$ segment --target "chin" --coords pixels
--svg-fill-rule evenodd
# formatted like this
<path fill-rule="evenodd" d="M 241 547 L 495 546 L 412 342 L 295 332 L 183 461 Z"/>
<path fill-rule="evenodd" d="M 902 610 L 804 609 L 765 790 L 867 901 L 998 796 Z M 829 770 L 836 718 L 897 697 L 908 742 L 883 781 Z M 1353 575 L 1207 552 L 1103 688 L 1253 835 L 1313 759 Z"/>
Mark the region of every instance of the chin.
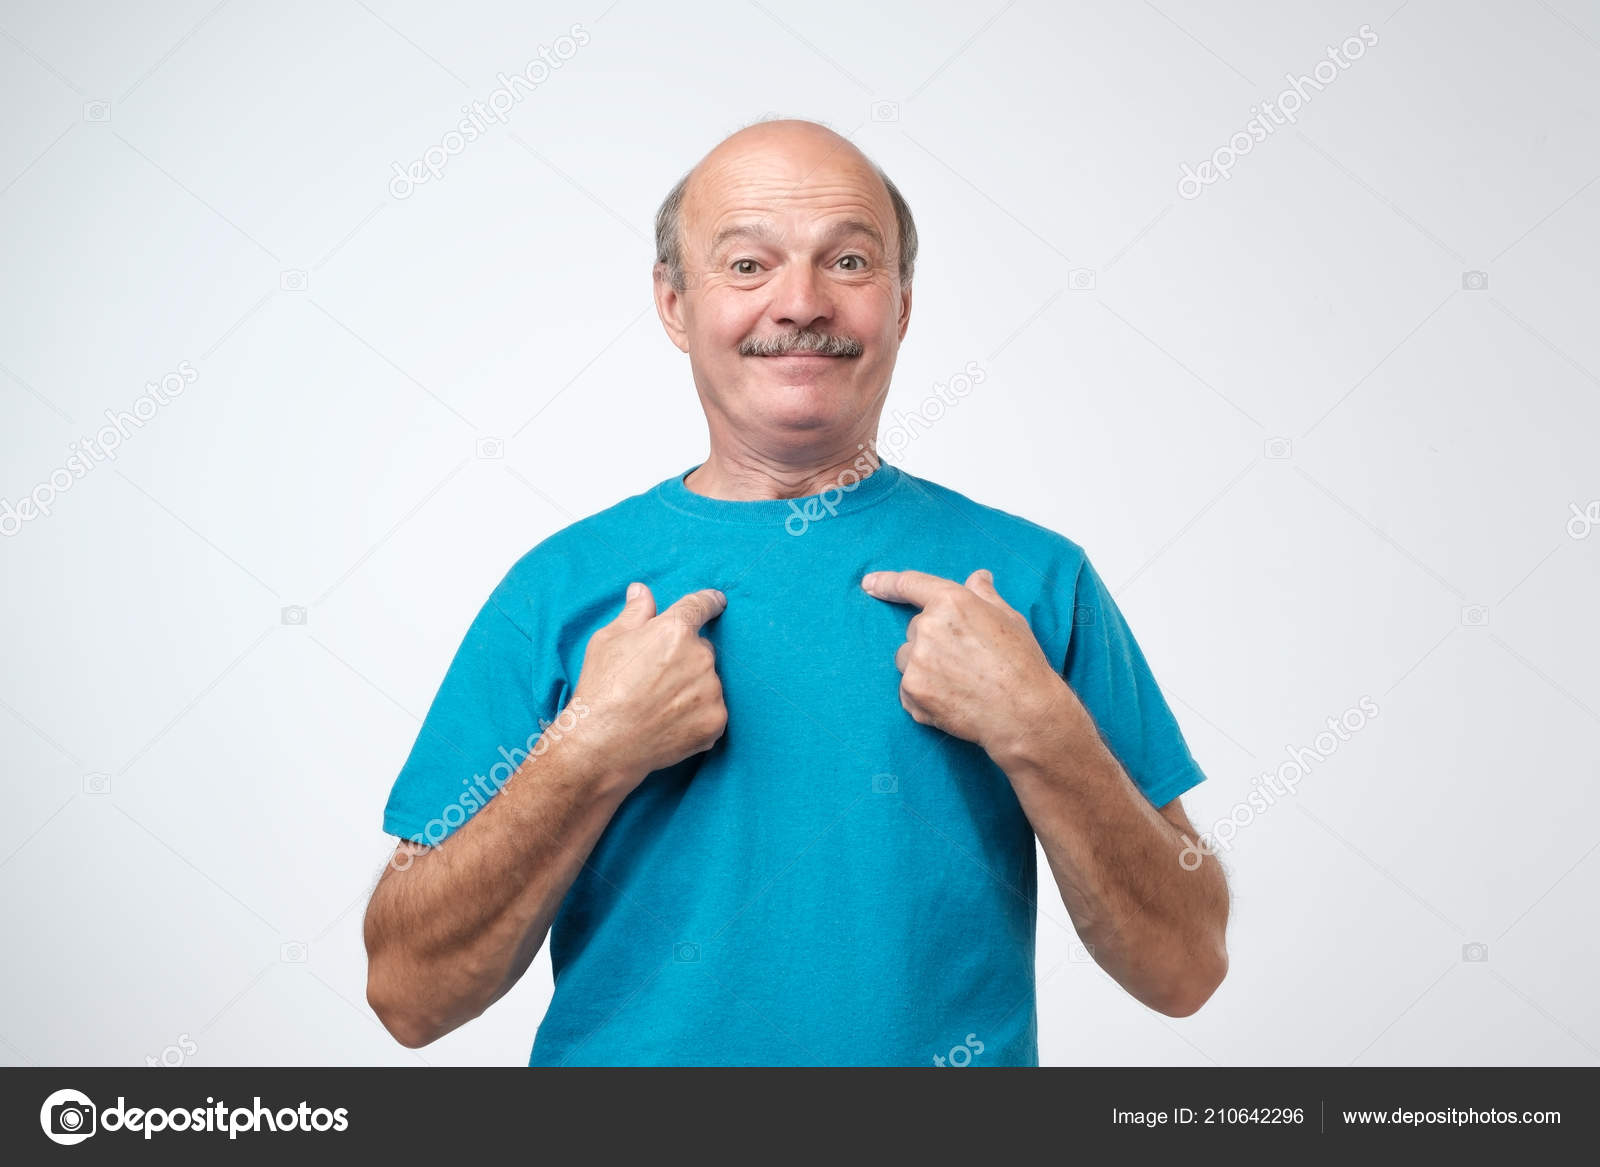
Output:
<path fill-rule="evenodd" d="M 820 431 L 826 431 L 839 424 L 839 419 L 831 414 L 807 413 L 795 412 L 793 413 L 767 413 L 762 420 L 765 427 L 774 432 L 795 435 L 812 435 Z"/>
<path fill-rule="evenodd" d="M 754 425 L 780 440 L 786 437 L 805 445 L 820 432 L 825 432 L 843 425 L 849 420 L 830 404 L 822 407 L 815 403 L 796 401 L 786 403 L 768 401 L 764 403 L 757 403 L 747 416 Z"/>
<path fill-rule="evenodd" d="M 842 412 L 841 404 L 855 399 L 848 386 L 832 385 L 825 383 L 788 382 L 770 379 L 762 379 L 748 382 L 743 389 L 744 399 L 757 409 L 779 415 L 792 416 L 805 415 L 826 418 Z"/>

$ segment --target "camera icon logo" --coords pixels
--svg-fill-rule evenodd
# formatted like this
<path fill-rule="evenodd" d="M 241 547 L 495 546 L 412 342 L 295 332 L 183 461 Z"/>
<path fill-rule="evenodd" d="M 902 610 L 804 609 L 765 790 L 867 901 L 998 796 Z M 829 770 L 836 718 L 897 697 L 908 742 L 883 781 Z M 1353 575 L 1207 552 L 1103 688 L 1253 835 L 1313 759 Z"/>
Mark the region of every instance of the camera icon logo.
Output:
<path fill-rule="evenodd" d="M 307 945 L 303 942 L 295 941 L 281 943 L 280 950 L 280 961 L 286 963 L 304 963 L 307 959 Z"/>
<path fill-rule="evenodd" d="M 871 789 L 873 794 L 893 794 L 898 792 L 898 777 L 890 773 L 880 773 L 872 776 L 871 783 Z"/>
<path fill-rule="evenodd" d="M 1487 962 L 1489 958 L 1487 944 L 1480 942 L 1470 942 L 1462 945 L 1462 961 L 1477 963 Z"/>
<path fill-rule="evenodd" d="M 1463 290 L 1474 291 L 1487 291 L 1489 279 L 1488 273 L 1477 270 L 1463 272 L 1461 285 Z"/>
<path fill-rule="evenodd" d="M 1489 609 L 1483 605 L 1469 605 L 1462 608 L 1461 613 L 1461 625 L 1469 627 L 1483 627 L 1489 623 Z"/>
<path fill-rule="evenodd" d="M 1095 622 L 1095 609 L 1085 605 L 1074 605 L 1072 613 L 1072 624 L 1076 627 L 1092 626 Z"/>
<path fill-rule="evenodd" d="M 1292 456 L 1292 441 L 1286 437 L 1274 437 L 1266 440 L 1264 444 L 1264 457 L 1270 460 L 1289 460 Z"/>
<path fill-rule="evenodd" d="M 1095 269 L 1083 268 L 1075 268 L 1068 271 L 1068 288 L 1073 291 L 1094 291 L 1098 283 Z"/>
<path fill-rule="evenodd" d="M 84 775 L 83 786 L 84 793 L 98 795 L 111 793 L 111 776 L 100 771 Z"/>
<path fill-rule="evenodd" d="M 83 105 L 83 121 L 94 123 L 104 123 L 111 121 L 111 107 L 109 102 L 102 100 L 92 100 Z"/>
<path fill-rule="evenodd" d="M 50 1094 L 43 1103 L 40 1114 L 41 1127 L 49 1140 L 62 1145 L 74 1145 L 92 1136 L 97 1130 L 97 1110 L 95 1104 L 83 1093 L 70 1089 L 61 1089 Z"/>
<path fill-rule="evenodd" d="M 492 460 L 504 458 L 504 443 L 502 439 L 494 437 L 486 437 L 478 440 L 476 447 L 476 457 L 480 460 Z"/>
<path fill-rule="evenodd" d="M 674 945 L 674 960 L 678 963 L 695 963 L 700 961 L 700 947 L 697 943 L 687 942 L 681 942 Z"/>
<path fill-rule="evenodd" d="M 870 112 L 872 121 L 880 123 L 891 123 L 900 121 L 900 103 L 884 100 L 872 102 Z"/>
<path fill-rule="evenodd" d="M 288 269 L 280 273 L 280 289 L 287 292 L 305 292 L 308 287 L 308 276 L 304 270 L 296 269 Z"/>
<path fill-rule="evenodd" d="M 281 621 L 283 625 L 302 626 L 306 625 L 308 621 L 308 613 L 306 607 L 299 605 L 291 605 L 281 608 Z"/>

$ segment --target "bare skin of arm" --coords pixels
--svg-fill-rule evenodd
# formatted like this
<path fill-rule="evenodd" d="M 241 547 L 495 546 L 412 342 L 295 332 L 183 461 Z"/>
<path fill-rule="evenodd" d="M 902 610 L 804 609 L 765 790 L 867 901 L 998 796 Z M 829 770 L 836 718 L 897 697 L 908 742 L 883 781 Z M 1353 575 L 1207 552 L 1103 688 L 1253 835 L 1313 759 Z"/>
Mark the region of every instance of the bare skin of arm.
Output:
<path fill-rule="evenodd" d="M 1101 739 L 1089 715 L 1060 678 L 1041 688 L 1045 697 L 1028 732 L 996 744 L 992 757 L 1008 777 L 1042 846 L 1063 901 L 1080 936 L 1097 963 L 1137 1000 L 1166 1015 L 1180 1017 L 1196 1013 L 1225 977 L 1228 961 L 1224 939 L 1230 896 L 1219 861 L 1194 847 L 1190 852 L 1202 858 L 1192 871 L 1180 862 L 1180 855 L 1199 836 L 1176 798 L 1158 810 L 1147 801 Z"/>
<path fill-rule="evenodd" d="M 530 756 L 496 795 L 436 848 L 402 840 L 371 896 L 363 928 L 369 963 L 367 1000 L 389 1032 L 406 1047 L 420 1048 L 476 1017 L 512 988 L 533 961 L 564 898 L 617 808 L 648 774 L 711 748 L 725 730 L 727 716 L 711 643 L 698 632 L 726 607 L 726 596 L 712 589 L 688 594 L 657 615 L 653 597 L 642 583 L 615 620 L 592 636 L 569 707 L 581 721 L 538 757 Z"/>
<path fill-rule="evenodd" d="M 1225 941 L 1230 896 L 1220 863 L 1197 846 L 1197 834 L 1176 798 L 1159 810 L 1150 804 L 1102 740 L 1092 716 L 1046 658 L 1023 615 L 1010 607 L 995 589 L 992 575 L 980 568 L 962 584 L 918 571 L 870 572 L 863 583 L 870 595 L 919 608 L 896 655 L 902 704 L 913 719 L 982 746 L 1007 776 L 1043 849 L 1068 913 L 1095 961 L 1129 993 L 1152 1009 L 1177 1018 L 1196 1012 L 1225 978 L 1228 962 Z M 1202 859 L 1192 870 L 1180 860 L 1186 850 Z"/>

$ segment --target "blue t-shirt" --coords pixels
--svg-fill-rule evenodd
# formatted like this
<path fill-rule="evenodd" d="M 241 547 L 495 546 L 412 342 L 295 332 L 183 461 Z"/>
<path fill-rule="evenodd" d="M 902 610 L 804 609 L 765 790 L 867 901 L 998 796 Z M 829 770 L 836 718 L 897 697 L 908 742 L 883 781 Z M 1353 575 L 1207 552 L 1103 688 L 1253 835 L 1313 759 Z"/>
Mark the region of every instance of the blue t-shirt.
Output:
<path fill-rule="evenodd" d="M 696 494 L 677 476 L 549 536 L 514 564 L 468 628 L 386 804 L 385 832 L 437 843 L 473 816 L 531 749 L 536 756 L 517 781 L 537 781 L 538 757 L 583 726 L 569 710 L 589 637 L 618 614 L 631 579 L 650 586 L 659 611 L 689 592 L 718 587 L 729 603 L 702 631 L 713 643 L 729 719 L 713 749 L 651 774 L 619 806 L 562 903 L 549 937 L 555 991 L 532 1048 L 529 1065 L 934 1065 L 936 1056 L 978 1066 L 1036 1065 L 1034 835 L 1005 774 L 980 747 L 914 721 L 900 704 L 895 656 L 916 608 L 872 598 L 859 585 L 867 571 L 914 569 L 959 581 L 987 567 L 1002 598 L 1028 617 L 1038 642 L 1084 704 L 1134 784 L 1159 808 L 1204 778 L 1123 617 L 1080 546 L 1045 528 L 884 463 L 875 473 L 803 499 L 732 501 Z"/>

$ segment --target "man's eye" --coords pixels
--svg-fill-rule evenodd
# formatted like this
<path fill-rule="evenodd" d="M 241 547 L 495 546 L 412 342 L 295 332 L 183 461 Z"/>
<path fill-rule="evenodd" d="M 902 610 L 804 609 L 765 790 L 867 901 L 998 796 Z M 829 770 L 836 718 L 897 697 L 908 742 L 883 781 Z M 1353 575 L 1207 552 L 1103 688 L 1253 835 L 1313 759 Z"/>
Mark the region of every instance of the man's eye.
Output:
<path fill-rule="evenodd" d="M 858 266 L 845 270 L 862 270 L 865 265 L 866 261 L 862 256 L 852 254 L 842 257 L 838 262 L 842 263 L 848 260 L 854 260 Z"/>
<path fill-rule="evenodd" d="M 733 265 L 737 274 L 744 275 L 751 275 L 755 274 L 753 269 L 758 266 L 757 261 L 750 259 L 743 259 L 735 261 Z M 750 269 L 745 269 L 742 265 L 750 265 Z"/>

